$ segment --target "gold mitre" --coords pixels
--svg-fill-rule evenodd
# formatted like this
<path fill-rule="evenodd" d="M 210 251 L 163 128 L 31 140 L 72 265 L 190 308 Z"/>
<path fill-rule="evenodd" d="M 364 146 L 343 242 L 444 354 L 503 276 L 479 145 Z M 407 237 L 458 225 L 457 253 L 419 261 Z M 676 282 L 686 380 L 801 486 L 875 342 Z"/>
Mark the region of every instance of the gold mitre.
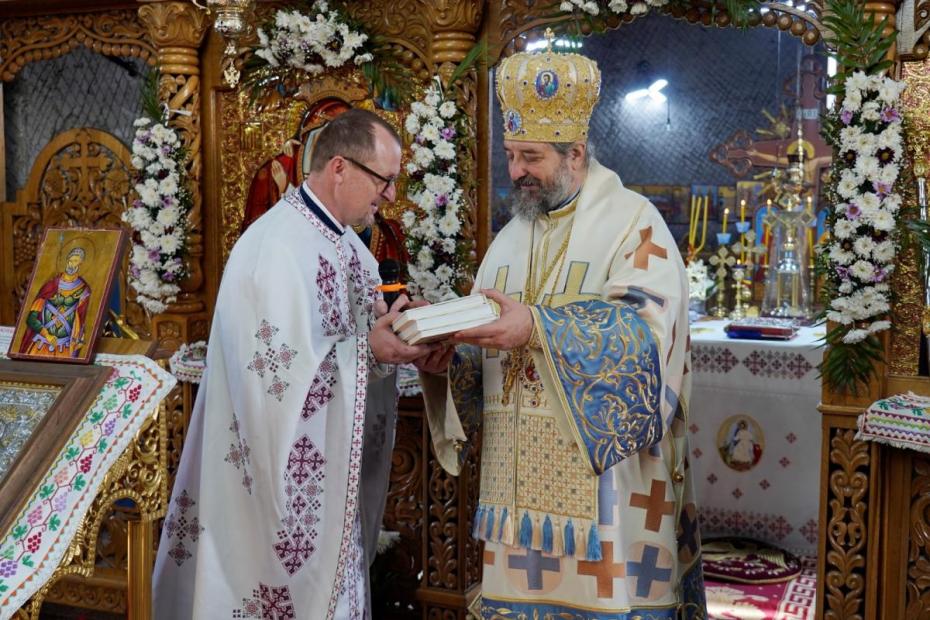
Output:
<path fill-rule="evenodd" d="M 502 61 L 497 73 L 497 92 L 504 118 L 504 139 L 537 142 L 573 142 L 587 140 L 590 116 L 599 98 L 601 75 L 595 62 L 584 56 L 572 53 L 554 53 L 551 48 L 551 30 L 547 30 L 548 46 L 546 50 L 538 53 L 518 53 Z"/>

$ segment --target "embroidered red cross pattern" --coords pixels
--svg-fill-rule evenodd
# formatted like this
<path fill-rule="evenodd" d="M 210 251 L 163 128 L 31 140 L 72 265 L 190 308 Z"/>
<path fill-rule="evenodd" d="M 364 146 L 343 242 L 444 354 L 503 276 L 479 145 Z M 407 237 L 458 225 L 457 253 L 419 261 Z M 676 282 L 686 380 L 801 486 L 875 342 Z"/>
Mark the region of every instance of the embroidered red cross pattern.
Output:
<path fill-rule="evenodd" d="M 667 259 L 667 250 L 652 241 L 653 229 L 651 225 L 639 231 L 641 240 L 639 246 L 633 251 L 626 254 L 624 258 L 629 259 L 632 255 L 634 258 L 634 268 L 644 270 L 648 270 L 650 256 L 655 256 L 662 259 Z"/>
<path fill-rule="evenodd" d="M 605 541 L 601 543 L 602 555 L 602 561 L 578 561 L 577 571 L 579 575 L 595 577 L 597 582 L 597 598 L 613 598 L 613 580 L 625 578 L 625 566 L 623 562 L 614 563 L 613 542 Z"/>
<path fill-rule="evenodd" d="M 653 479 L 649 496 L 638 493 L 633 493 L 629 504 L 633 507 L 644 509 L 646 510 L 645 528 L 652 531 L 658 532 L 660 528 L 662 517 L 665 515 L 674 515 L 675 506 L 672 501 L 665 501 L 666 482 Z"/>

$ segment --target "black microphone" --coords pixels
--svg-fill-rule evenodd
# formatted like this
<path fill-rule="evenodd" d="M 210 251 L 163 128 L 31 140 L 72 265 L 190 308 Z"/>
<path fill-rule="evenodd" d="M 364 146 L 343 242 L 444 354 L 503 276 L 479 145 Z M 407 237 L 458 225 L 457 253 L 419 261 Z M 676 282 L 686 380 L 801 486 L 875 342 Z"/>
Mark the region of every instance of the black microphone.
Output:
<path fill-rule="evenodd" d="M 378 272 L 383 283 L 377 289 L 382 292 L 383 298 L 389 309 L 391 308 L 400 295 L 406 291 L 405 285 L 399 282 L 400 272 L 400 266 L 397 260 L 393 259 L 385 259 L 379 263 Z"/>

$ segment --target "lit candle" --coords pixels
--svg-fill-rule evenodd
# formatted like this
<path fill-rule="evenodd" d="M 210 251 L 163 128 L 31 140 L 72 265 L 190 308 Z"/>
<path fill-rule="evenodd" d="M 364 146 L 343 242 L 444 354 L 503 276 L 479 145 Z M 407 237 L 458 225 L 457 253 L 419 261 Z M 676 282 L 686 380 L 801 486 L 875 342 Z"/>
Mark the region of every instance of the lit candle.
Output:
<path fill-rule="evenodd" d="M 746 200 L 742 199 L 740 202 L 740 223 L 745 222 L 745 220 Z"/>
<path fill-rule="evenodd" d="M 727 207 L 724 211 L 722 226 L 722 232 L 726 233 L 727 229 L 727 223 L 729 210 Z"/>
<path fill-rule="evenodd" d="M 812 197 L 808 195 L 807 200 L 807 210 L 810 214 L 812 211 Z"/>

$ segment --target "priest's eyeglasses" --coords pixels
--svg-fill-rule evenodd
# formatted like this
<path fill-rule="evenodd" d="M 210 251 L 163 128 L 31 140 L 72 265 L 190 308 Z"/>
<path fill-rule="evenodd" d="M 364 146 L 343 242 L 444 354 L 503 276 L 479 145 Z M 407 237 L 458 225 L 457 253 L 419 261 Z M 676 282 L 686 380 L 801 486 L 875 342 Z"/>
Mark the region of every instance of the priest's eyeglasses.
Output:
<path fill-rule="evenodd" d="M 396 176 L 385 177 L 363 164 L 348 156 L 342 155 L 343 159 L 348 161 L 363 171 L 384 183 L 384 186 L 380 189 L 379 194 L 383 194 L 388 190 L 390 186 L 396 182 Z"/>

